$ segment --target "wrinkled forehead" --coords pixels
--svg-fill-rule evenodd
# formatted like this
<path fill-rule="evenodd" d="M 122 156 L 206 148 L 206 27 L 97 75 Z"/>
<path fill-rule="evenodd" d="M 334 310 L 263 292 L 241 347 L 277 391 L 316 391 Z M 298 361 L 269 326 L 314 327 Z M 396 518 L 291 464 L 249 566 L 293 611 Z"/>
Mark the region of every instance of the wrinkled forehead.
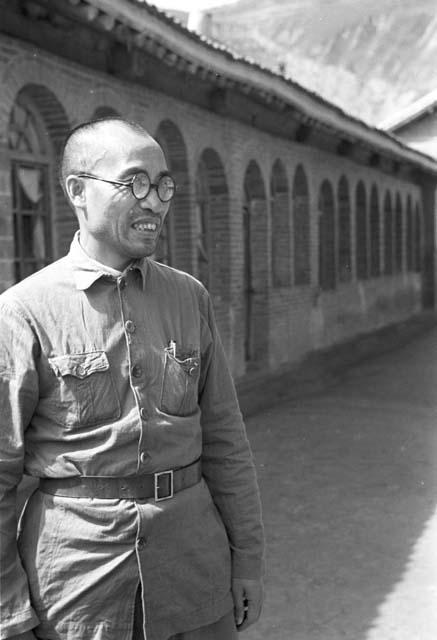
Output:
<path fill-rule="evenodd" d="M 150 173 L 156 174 L 167 169 L 167 163 L 163 152 L 159 144 L 149 134 L 120 123 L 109 123 L 95 131 L 92 141 L 92 150 L 94 154 L 94 168 L 110 168 L 114 171 L 121 171 L 127 169 L 131 166 L 137 169 L 143 169 Z"/>

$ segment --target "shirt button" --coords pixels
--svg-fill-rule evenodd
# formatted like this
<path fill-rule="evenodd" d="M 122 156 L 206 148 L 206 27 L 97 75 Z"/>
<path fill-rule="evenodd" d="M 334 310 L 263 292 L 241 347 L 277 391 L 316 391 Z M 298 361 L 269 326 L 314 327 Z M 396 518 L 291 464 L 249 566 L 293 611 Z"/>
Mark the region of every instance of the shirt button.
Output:
<path fill-rule="evenodd" d="M 143 537 L 141 537 L 137 539 L 136 543 L 138 548 L 144 547 L 146 544 L 146 539 Z"/>
<path fill-rule="evenodd" d="M 142 419 L 142 420 L 146 421 L 148 417 L 147 411 L 143 408 L 141 408 L 140 411 L 140 415 Z"/>
<path fill-rule="evenodd" d="M 123 278 L 121 278 L 117 280 L 120 289 L 124 289 L 126 286 L 126 280 Z"/>
<path fill-rule="evenodd" d="M 137 364 L 132 367 L 132 373 L 133 377 L 138 378 L 140 378 L 143 372 L 142 367 L 139 365 Z"/>
<path fill-rule="evenodd" d="M 145 463 L 147 459 L 147 455 L 145 451 L 142 451 L 140 455 L 140 461 L 143 465 Z"/>
<path fill-rule="evenodd" d="M 125 327 L 127 332 L 131 333 L 135 332 L 136 328 L 135 324 L 133 321 L 129 320 L 127 320 L 125 324 Z"/>

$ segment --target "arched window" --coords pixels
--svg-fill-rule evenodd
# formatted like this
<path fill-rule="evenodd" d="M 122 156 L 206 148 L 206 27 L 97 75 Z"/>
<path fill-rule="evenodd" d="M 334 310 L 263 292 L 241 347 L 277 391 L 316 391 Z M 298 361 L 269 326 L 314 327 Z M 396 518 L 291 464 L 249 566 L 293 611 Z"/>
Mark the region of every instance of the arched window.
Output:
<path fill-rule="evenodd" d="M 414 270 L 414 252 L 415 240 L 414 233 L 413 214 L 411 196 L 409 195 L 407 199 L 406 220 L 406 261 L 407 271 L 410 272 Z"/>
<path fill-rule="evenodd" d="M 384 273 L 390 276 L 393 272 L 393 267 L 394 253 L 393 244 L 394 240 L 392 204 L 390 192 L 386 192 L 384 203 Z"/>
<path fill-rule="evenodd" d="M 349 281 L 351 277 L 351 231 L 350 208 L 350 204 L 349 187 L 347 179 L 344 175 L 340 180 L 338 188 L 338 215 L 339 237 L 338 258 L 339 280 L 343 282 Z"/>
<path fill-rule="evenodd" d="M 321 186 L 319 194 L 319 281 L 320 287 L 324 290 L 335 289 L 336 283 L 335 250 L 335 223 L 334 196 L 332 187 L 329 181 L 325 180 Z"/>
<path fill-rule="evenodd" d="M 296 285 L 310 284 L 310 219 L 308 182 L 303 168 L 300 164 L 296 170 L 293 183 L 293 191 L 292 195 L 293 203 L 293 221 L 294 243 L 294 276 Z"/>
<path fill-rule="evenodd" d="M 414 267 L 416 272 L 421 272 L 422 268 L 422 259 L 423 261 L 422 252 L 422 219 L 421 210 L 419 204 L 416 204 L 415 215 L 415 228 L 414 235 L 415 239 L 414 248 Z"/>
<path fill-rule="evenodd" d="M 378 193 L 376 185 L 373 185 L 371 192 L 370 205 L 370 272 L 372 277 L 379 277 L 381 268 L 380 263 L 380 219 L 379 206 Z"/>
<path fill-rule="evenodd" d="M 274 165 L 272 171 L 270 189 L 271 187 L 271 250 L 272 282 L 274 287 L 285 287 L 290 285 L 290 240 L 289 217 L 289 200 L 288 185 L 285 170 L 281 162 L 277 160 Z"/>
<path fill-rule="evenodd" d="M 401 199 L 399 193 L 396 195 L 395 218 L 395 268 L 397 273 L 401 273 L 403 268 L 403 219 L 402 204 Z"/>
<path fill-rule="evenodd" d="M 368 234 L 366 193 L 364 185 L 362 181 L 360 181 L 357 186 L 355 197 L 356 211 L 356 270 L 358 279 L 366 279 L 368 276 Z"/>
<path fill-rule="evenodd" d="M 52 256 L 51 204 L 49 182 L 51 155 L 48 145 L 48 136 L 37 110 L 30 101 L 19 95 L 11 111 L 9 126 L 9 144 L 11 163 L 12 195 L 15 249 L 14 264 L 16 282 L 22 279 L 51 262 Z"/>

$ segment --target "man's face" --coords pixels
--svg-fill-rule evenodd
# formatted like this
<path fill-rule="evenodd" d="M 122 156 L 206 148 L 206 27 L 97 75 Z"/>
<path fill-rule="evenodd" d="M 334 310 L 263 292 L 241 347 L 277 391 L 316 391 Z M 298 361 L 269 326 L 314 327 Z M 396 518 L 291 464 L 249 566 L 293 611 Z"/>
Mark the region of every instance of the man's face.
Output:
<path fill-rule="evenodd" d="M 106 265 L 121 270 L 127 266 L 132 259 L 148 256 L 155 252 L 159 235 L 169 208 L 169 203 L 163 203 L 158 197 L 156 190 L 153 186 L 146 198 L 139 200 L 135 198 L 130 187 L 118 186 L 91 179 L 83 178 L 86 198 L 86 204 L 80 217 L 80 237 L 81 245 L 90 256 Z M 95 160 L 89 164 L 89 172 L 96 176 L 109 180 L 129 181 L 138 172 L 145 171 L 149 175 L 151 183 L 156 184 L 160 176 L 168 169 L 162 150 L 153 139 L 120 123 L 108 123 L 94 131 L 90 149 L 95 153 Z"/>

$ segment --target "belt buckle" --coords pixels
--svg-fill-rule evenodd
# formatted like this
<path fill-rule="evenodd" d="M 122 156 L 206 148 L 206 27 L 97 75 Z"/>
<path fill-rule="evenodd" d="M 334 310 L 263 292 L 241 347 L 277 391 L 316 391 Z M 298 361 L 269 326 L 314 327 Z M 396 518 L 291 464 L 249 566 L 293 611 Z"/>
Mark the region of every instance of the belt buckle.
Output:
<path fill-rule="evenodd" d="M 158 472 L 154 474 L 154 496 L 155 502 L 158 502 L 172 498 L 174 494 L 173 469 L 168 471 Z M 169 486 L 169 492 L 164 495 L 160 495 L 161 488 L 160 487 L 160 480 L 163 476 L 168 478 Z"/>

